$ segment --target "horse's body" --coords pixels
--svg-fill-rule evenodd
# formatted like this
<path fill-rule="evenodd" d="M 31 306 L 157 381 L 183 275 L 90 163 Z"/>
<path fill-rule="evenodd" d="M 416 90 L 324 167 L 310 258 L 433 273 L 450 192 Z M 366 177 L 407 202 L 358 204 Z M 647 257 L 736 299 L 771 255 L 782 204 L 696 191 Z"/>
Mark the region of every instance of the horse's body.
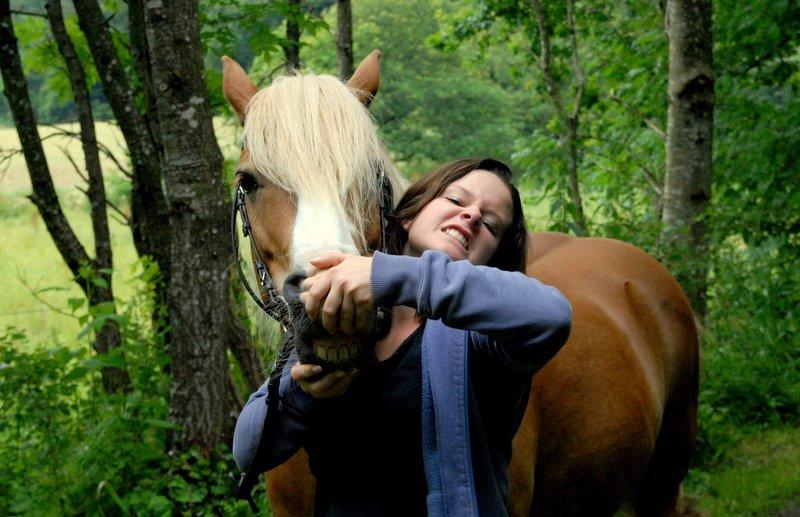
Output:
<path fill-rule="evenodd" d="M 571 338 L 555 358 L 534 376 L 528 407 L 516 438 L 510 468 L 511 489 L 507 508 L 514 515 L 612 515 L 622 504 L 629 504 L 640 515 L 676 514 L 681 482 L 686 473 L 695 438 L 698 382 L 698 342 L 691 309 L 678 284 L 660 264 L 643 252 L 625 243 L 608 239 L 577 238 L 555 233 L 532 234 L 527 273 L 560 289 L 572 303 L 574 316 Z M 258 193 L 247 200 L 255 237 L 271 246 L 259 246 L 273 274 L 280 279 L 291 265 L 292 233 L 286 228 L 269 228 L 267 216 L 302 210 L 302 199 L 280 212 L 281 187 L 272 180 L 258 186 Z M 311 515 L 316 487 L 303 451 L 268 474 L 268 489 L 274 515 Z M 241 118 L 245 119 L 245 107 L 256 90 L 239 69 L 226 62 L 225 93 Z M 245 152 L 239 167 L 247 175 L 254 166 Z M 355 76 L 377 79 L 377 70 L 364 70 L 362 64 Z M 368 100 L 377 90 L 377 83 L 367 81 L 367 96 L 357 95 Z M 277 219 L 284 226 L 292 220 Z M 375 234 L 365 240 L 375 243 Z"/>

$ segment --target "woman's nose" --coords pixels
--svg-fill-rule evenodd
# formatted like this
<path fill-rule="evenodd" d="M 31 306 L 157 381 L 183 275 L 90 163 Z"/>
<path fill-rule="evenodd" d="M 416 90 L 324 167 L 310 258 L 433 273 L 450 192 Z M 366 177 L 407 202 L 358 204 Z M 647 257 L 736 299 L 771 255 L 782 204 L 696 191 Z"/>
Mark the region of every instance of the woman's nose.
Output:
<path fill-rule="evenodd" d="M 460 215 L 462 219 L 466 221 L 470 224 L 474 226 L 479 224 L 481 220 L 481 214 L 479 210 L 475 207 L 467 206 L 462 211 Z"/>

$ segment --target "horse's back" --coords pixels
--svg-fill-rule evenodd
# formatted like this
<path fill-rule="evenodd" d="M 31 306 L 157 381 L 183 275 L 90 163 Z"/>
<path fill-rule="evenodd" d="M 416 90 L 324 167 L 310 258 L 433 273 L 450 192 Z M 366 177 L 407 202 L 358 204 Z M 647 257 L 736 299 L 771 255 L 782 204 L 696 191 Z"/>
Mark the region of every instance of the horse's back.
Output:
<path fill-rule="evenodd" d="M 512 492 L 509 503 L 513 514 L 552 514 L 611 513 L 624 501 L 643 509 L 636 499 L 669 499 L 685 473 L 694 436 L 697 386 L 697 340 L 691 308 L 677 283 L 657 261 L 637 248 L 611 239 L 573 237 L 555 233 L 533 233 L 527 273 L 561 290 L 572 304 L 574 313 L 572 335 L 560 353 L 535 376 L 528 409 L 514 444 L 515 452 L 511 467 Z M 673 449 L 674 461 L 659 460 L 659 450 L 665 446 Z M 642 488 L 651 479 L 660 486 Z M 662 481 L 664 471 L 670 471 L 669 482 Z M 670 494 L 650 494 L 665 491 Z"/>

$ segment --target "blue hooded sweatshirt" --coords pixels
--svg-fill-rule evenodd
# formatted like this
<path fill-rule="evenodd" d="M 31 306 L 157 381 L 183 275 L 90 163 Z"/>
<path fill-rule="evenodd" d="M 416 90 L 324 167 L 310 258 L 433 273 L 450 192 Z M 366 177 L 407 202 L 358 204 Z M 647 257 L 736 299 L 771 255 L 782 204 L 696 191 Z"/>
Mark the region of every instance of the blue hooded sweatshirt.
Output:
<path fill-rule="evenodd" d="M 571 306 L 559 291 L 521 273 L 509 272 L 486 266 L 476 266 L 465 260 L 454 261 L 440 251 L 426 251 L 421 257 L 395 256 L 377 252 L 373 257 L 371 277 L 374 305 L 388 308 L 398 305 L 412 306 L 426 321 L 421 347 L 423 460 L 428 487 L 427 506 L 429 516 L 505 514 L 508 489 L 507 464 L 499 469 L 492 463 L 470 382 L 468 358 L 495 362 L 512 374 L 532 375 L 556 354 L 568 337 L 571 323 Z M 263 470 L 268 470 L 284 462 L 301 447 L 315 403 L 289 376 L 294 357 L 284 368 L 279 388 L 281 400 L 277 422 L 278 432 Z M 267 411 L 264 401 L 268 388 L 266 382 L 248 401 L 238 419 L 234 436 L 233 451 L 237 463 L 242 470 L 248 469 L 259 442 Z"/>

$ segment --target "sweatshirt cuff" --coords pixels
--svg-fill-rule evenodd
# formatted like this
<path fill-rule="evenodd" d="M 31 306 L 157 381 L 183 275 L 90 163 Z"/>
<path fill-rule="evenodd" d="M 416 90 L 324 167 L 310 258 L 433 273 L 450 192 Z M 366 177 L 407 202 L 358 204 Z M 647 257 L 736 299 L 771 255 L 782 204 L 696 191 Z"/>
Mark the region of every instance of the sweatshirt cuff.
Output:
<path fill-rule="evenodd" d="M 372 258 L 371 277 L 373 304 L 376 307 L 390 308 L 397 305 L 405 305 L 417 308 L 417 297 L 421 276 L 420 259 L 416 257 L 397 255 L 390 255 L 379 252 L 375 252 Z"/>

